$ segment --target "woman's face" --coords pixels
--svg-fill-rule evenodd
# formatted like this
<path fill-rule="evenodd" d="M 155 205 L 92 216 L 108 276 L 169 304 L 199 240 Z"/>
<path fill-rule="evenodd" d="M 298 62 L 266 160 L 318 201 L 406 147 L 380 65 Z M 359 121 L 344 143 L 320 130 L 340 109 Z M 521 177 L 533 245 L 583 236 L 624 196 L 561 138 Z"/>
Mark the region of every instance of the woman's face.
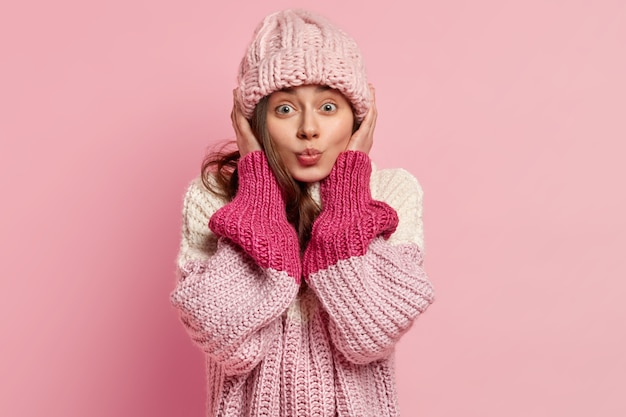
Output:
<path fill-rule="evenodd" d="M 267 111 L 267 128 L 275 150 L 287 170 L 293 178 L 299 181 L 310 183 L 319 181 L 328 176 L 339 154 L 345 150 L 352 134 L 354 117 L 350 103 L 339 91 L 325 86 L 313 85 L 306 85 L 273 92 L 269 97 Z"/>

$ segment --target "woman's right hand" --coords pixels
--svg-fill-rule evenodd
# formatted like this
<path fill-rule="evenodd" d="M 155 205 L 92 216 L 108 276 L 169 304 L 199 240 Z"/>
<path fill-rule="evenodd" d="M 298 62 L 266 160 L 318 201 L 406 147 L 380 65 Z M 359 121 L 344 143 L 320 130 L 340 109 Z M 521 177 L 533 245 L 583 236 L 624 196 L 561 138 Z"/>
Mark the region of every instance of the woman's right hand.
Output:
<path fill-rule="evenodd" d="M 236 88 L 233 92 L 233 108 L 231 112 L 231 119 L 233 127 L 235 131 L 238 149 L 241 157 L 243 157 L 248 153 L 262 149 L 257 139 L 252 131 L 250 124 L 241 111 L 241 110 L 236 99 Z"/>

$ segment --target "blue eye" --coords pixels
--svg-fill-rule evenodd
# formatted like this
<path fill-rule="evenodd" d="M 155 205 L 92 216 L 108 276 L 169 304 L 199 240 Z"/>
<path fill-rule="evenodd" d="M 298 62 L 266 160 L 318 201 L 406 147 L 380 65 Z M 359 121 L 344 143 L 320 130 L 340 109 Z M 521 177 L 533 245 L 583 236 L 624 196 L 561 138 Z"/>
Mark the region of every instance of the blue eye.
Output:
<path fill-rule="evenodd" d="M 291 106 L 287 105 L 281 105 L 276 108 L 277 113 L 282 114 L 288 114 L 293 110 Z"/>
<path fill-rule="evenodd" d="M 321 109 L 325 112 L 332 112 L 336 110 L 337 110 L 337 106 L 333 103 L 326 103 L 322 105 Z"/>

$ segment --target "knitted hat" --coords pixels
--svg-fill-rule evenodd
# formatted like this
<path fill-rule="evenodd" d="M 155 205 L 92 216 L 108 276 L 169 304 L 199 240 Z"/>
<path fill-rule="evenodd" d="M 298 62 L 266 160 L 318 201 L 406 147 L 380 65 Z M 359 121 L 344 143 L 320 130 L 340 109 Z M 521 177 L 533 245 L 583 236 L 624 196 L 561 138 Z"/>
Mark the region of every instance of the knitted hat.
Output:
<path fill-rule="evenodd" d="M 237 93 L 244 115 L 249 119 L 252 115 L 255 107 L 262 98 L 283 88 L 314 84 L 325 85 L 338 90 L 351 102 L 358 121 L 362 121 L 370 106 L 370 95 L 363 60 L 355 40 L 321 16 L 305 10 L 283 10 L 267 16 L 256 29 L 253 39 L 240 65 L 238 80 L 239 87 Z"/>

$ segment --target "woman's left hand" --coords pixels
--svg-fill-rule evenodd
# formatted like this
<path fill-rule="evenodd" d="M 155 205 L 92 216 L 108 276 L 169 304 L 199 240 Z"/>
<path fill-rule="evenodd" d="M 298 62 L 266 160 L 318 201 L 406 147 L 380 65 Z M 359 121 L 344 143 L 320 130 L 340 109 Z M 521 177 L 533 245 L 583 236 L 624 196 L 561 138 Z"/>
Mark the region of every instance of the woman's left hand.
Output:
<path fill-rule="evenodd" d="M 375 91 L 373 85 L 369 84 L 371 99 L 371 105 L 366 115 L 357 131 L 353 133 L 352 137 L 348 143 L 346 150 L 360 151 L 368 154 L 373 144 L 374 129 L 376 124 L 377 114 L 375 99 Z"/>

